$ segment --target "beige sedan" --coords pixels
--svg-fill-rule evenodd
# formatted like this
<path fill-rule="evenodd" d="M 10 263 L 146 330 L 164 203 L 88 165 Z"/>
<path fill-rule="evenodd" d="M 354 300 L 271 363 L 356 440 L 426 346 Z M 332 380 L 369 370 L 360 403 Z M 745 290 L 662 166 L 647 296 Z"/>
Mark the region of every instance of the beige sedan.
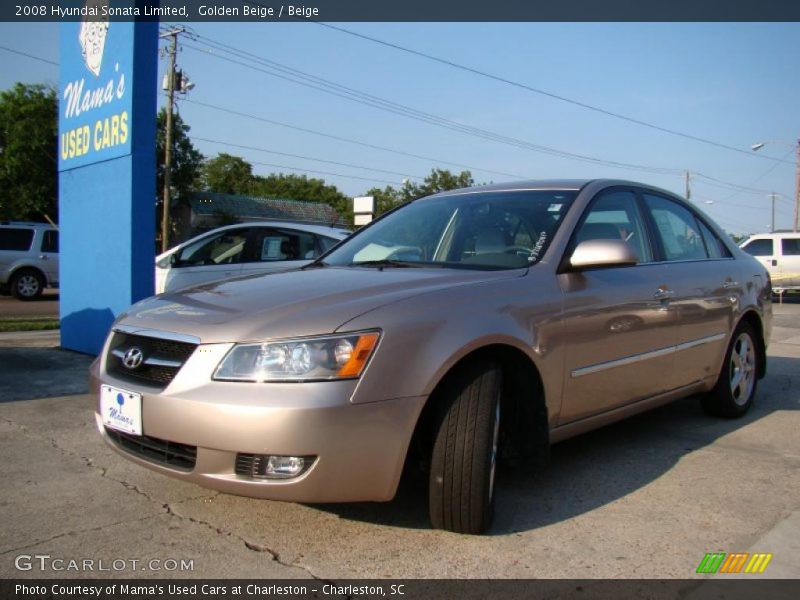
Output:
<path fill-rule="evenodd" d="M 118 318 L 91 373 L 97 400 L 96 424 L 106 441 L 128 459 L 164 474 L 234 494 L 299 502 L 387 501 L 394 496 L 405 463 L 418 460 L 428 469 L 430 518 L 433 526 L 470 534 L 484 532 L 491 524 L 497 457 L 545 458 L 550 444 L 696 392 L 708 413 L 737 418 L 749 410 L 766 369 L 766 348 L 771 328 L 770 278 L 763 266 L 736 247 L 708 217 L 673 194 L 646 185 L 612 180 L 527 182 L 457 190 L 419 199 L 383 216 L 307 266 L 293 271 L 238 277 L 143 300 Z"/>

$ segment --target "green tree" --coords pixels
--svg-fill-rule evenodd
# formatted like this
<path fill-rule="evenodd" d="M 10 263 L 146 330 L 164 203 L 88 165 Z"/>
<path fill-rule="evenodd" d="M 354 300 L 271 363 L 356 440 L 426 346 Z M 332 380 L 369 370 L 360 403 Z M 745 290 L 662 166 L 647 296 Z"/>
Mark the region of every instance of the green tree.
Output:
<path fill-rule="evenodd" d="M 184 122 L 179 114 L 175 113 L 173 119 L 172 149 L 170 183 L 170 196 L 172 200 L 182 198 L 196 188 L 201 172 L 204 157 L 193 145 L 189 136 L 190 127 Z M 157 196 L 160 202 L 163 198 L 165 163 L 166 109 L 162 107 L 157 116 L 156 156 L 157 172 Z"/>
<path fill-rule="evenodd" d="M 408 179 L 404 181 L 402 186 L 398 190 L 389 185 L 383 189 L 373 187 L 364 194 L 375 197 L 375 211 L 376 217 L 399 205 L 424 196 L 448 190 L 466 187 L 472 187 L 475 183 L 470 171 L 463 171 L 458 174 L 454 174 L 447 169 L 432 169 L 431 174 L 426 177 L 421 184 L 411 183 Z"/>
<path fill-rule="evenodd" d="M 252 171 L 252 165 L 240 157 L 221 152 L 219 155 L 206 161 L 202 169 L 202 184 L 204 189 L 213 192 L 232 194 L 252 194 L 254 179 Z"/>
<path fill-rule="evenodd" d="M 0 219 L 32 220 L 43 221 L 45 215 L 53 220 L 57 219 L 57 101 L 55 89 L 46 85 L 30 85 L 18 83 L 12 89 L 0 93 Z"/>

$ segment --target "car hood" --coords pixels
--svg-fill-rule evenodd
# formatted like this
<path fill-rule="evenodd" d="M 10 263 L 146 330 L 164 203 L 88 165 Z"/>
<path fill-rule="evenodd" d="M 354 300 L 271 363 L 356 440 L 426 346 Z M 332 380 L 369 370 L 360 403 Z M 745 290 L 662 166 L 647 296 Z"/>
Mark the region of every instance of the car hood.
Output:
<path fill-rule="evenodd" d="M 447 288 L 522 276 L 527 270 L 480 271 L 433 268 L 366 268 L 326 267 L 267 274 L 259 274 L 210 283 L 149 298 L 134 305 L 118 319 L 117 324 L 187 334 L 200 338 L 203 343 L 239 342 L 331 333 L 351 319 L 382 306 L 418 295 Z"/>

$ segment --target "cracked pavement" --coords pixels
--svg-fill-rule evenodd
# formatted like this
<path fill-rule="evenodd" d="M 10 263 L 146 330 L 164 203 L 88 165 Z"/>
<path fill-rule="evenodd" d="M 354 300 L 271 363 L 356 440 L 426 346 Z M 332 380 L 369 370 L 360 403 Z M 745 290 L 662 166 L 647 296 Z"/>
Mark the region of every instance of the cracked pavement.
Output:
<path fill-rule="evenodd" d="M 498 473 L 497 517 L 489 536 L 475 537 L 430 530 L 427 521 L 424 484 L 413 478 L 405 479 L 395 500 L 384 504 L 305 505 L 263 501 L 221 494 L 156 474 L 124 460 L 104 444 L 94 428 L 94 400 L 83 392 L 90 358 L 25 342 L 0 344 L 0 476 L 1 485 L 0 568 L 1 577 L 101 577 L 376 578 L 554 577 L 561 578 L 690 578 L 706 552 L 771 552 L 775 555 L 764 576 L 800 578 L 800 335 L 800 301 L 777 306 L 767 379 L 761 380 L 756 406 L 743 420 L 727 421 L 706 417 L 693 397 L 553 446 L 551 468 L 535 474 L 506 468 Z M 13 563 L 20 554 L 68 559 L 138 560 L 140 566 L 119 571 L 17 571 Z M 191 572 L 141 570 L 149 559 L 194 560 Z"/>

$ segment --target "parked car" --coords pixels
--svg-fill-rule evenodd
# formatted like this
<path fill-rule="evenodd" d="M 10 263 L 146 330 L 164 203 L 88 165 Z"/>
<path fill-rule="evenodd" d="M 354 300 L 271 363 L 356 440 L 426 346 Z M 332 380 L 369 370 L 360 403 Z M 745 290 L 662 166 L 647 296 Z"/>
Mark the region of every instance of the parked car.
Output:
<path fill-rule="evenodd" d="M 29 222 L 5 222 L 0 223 L 0 288 L 21 300 L 31 300 L 40 296 L 45 287 L 58 287 L 59 262 L 58 255 L 58 230 L 49 224 Z"/>
<path fill-rule="evenodd" d="M 775 291 L 780 292 L 785 290 L 800 291 L 800 232 L 777 232 L 753 235 L 740 246 L 743 250 L 760 261 L 770 273 Z"/>
<path fill-rule="evenodd" d="M 706 215 L 669 192 L 641 184 L 608 180 L 507 183 L 452 191 L 419 199 L 388 213 L 302 269 L 213 283 L 143 300 L 118 318 L 90 372 L 99 431 L 109 444 L 128 459 L 158 472 L 222 491 L 254 497 L 303 502 L 387 501 L 394 497 L 405 461 L 418 456 L 429 472 L 429 513 L 433 527 L 478 534 L 490 525 L 495 494 L 495 467 L 498 456 L 545 458 L 550 444 L 696 392 L 708 413 L 740 418 L 753 403 L 758 381 L 765 373 L 772 312 L 769 276 L 764 267 L 736 246 Z"/>
<path fill-rule="evenodd" d="M 301 266 L 316 258 L 349 235 L 349 231 L 339 228 L 291 222 L 263 221 L 226 226 L 204 233 L 181 244 L 156 257 L 156 294 L 219 279 L 258 272 L 269 272 Z"/>

